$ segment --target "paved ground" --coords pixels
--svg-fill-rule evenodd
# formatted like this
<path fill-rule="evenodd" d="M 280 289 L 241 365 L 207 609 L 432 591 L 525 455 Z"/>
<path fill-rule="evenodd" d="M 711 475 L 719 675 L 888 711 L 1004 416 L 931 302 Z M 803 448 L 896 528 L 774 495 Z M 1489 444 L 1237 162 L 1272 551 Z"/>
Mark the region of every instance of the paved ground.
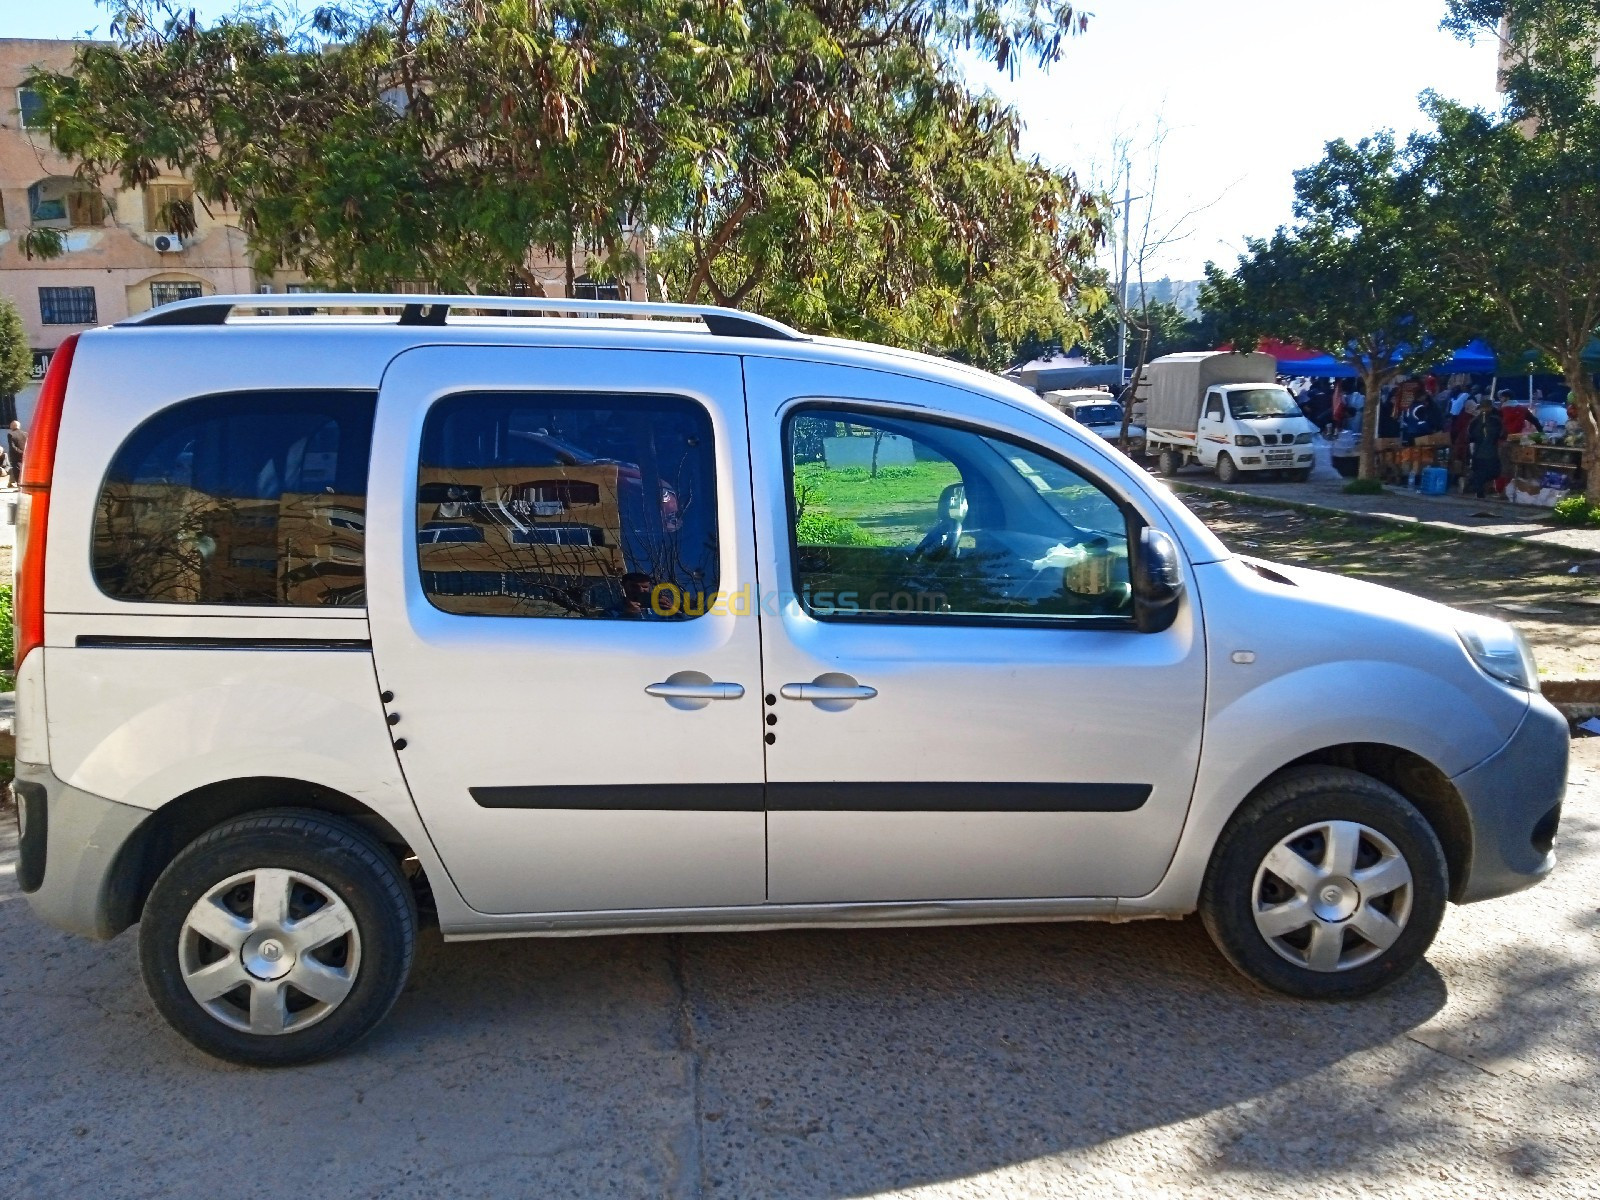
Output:
<path fill-rule="evenodd" d="M 268 1074 L 226 1067 L 194 1053 L 156 1018 L 139 983 L 133 937 L 95 945 L 44 930 L 14 891 L 9 844 L 0 871 L 0 1172 L 0 1193 L 15 1197 L 289 1195 L 300 1197 L 589 1196 L 842 1197 L 886 1193 L 923 1197 L 1316 1195 L 1596 1197 L 1600 1185 L 1600 740 L 1579 742 L 1557 877 L 1520 897 L 1452 911 L 1428 965 L 1372 1001 L 1328 1007 L 1258 994 L 1221 963 L 1197 922 L 1026 926 L 940 931 L 681 936 L 424 946 L 413 982 L 385 1026 L 344 1058 L 306 1069 Z"/>
<path fill-rule="evenodd" d="M 1482 500 L 1454 495 L 1433 497 L 1392 487 L 1377 496 L 1354 496 L 1343 494 L 1344 479 L 1331 475 L 1302 483 L 1241 481 L 1223 490 L 1212 471 L 1190 466 L 1173 478 L 1175 483 L 1220 490 L 1231 494 L 1328 507 L 1347 513 L 1384 516 L 1429 524 L 1448 530 L 1487 533 L 1555 547 L 1600 553 L 1600 529 L 1572 529 L 1550 524 L 1547 510 L 1492 499 Z"/>

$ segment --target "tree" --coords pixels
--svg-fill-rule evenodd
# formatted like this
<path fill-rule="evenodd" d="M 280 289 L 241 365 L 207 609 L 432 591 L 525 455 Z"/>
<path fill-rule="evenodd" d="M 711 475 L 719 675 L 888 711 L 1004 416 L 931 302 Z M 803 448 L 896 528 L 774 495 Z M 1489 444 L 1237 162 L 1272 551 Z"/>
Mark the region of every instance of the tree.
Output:
<path fill-rule="evenodd" d="M 1191 344 L 1194 325 L 1175 304 L 1159 301 L 1149 301 L 1142 305 L 1130 305 L 1128 315 L 1131 339 L 1136 345 L 1139 356 L 1146 362 L 1165 355 L 1191 349 L 1211 348 Z M 1092 325 L 1088 350 L 1096 362 L 1116 362 L 1120 327 L 1119 311 L 1114 303 L 1099 310 Z"/>
<path fill-rule="evenodd" d="M 1098 209 L 1071 177 L 1019 156 L 1016 112 L 967 88 L 957 63 L 970 55 L 1007 69 L 1020 55 L 1049 65 L 1084 20 L 1060 0 L 777 0 L 753 6 L 719 0 L 400 0 L 388 5 L 349 0 L 319 9 L 309 25 L 253 8 L 205 28 L 166 0 L 120 0 L 110 44 L 84 44 L 70 72 L 32 77 L 52 140 L 90 175 L 141 185 L 170 165 L 193 177 L 199 202 L 236 208 L 263 272 L 285 264 L 331 286 L 381 287 L 396 279 L 427 279 L 448 290 L 497 292 L 520 280 L 535 251 L 564 261 L 569 295 L 579 274 L 628 271 L 641 240 L 656 240 L 654 263 L 673 300 L 750 305 L 810 328 L 993 359 L 1027 334 L 1072 331 L 1062 298 L 1100 233 Z"/>
<path fill-rule="evenodd" d="M 1595 98 L 1600 79 L 1600 12 L 1590 0 L 1451 0 L 1445 25 L 1462 37 L 1503 36 L 1505 109 L 1498 117 L 1430 97 L 1428 103 L 1438 129 L 1418 142 L 1418 173 L 1437 252 L 1459 287 L 1477 291 L 1486 309 L 1485 333 L 1504 351 L 1535 350 L 1557 363 L 1571 391 L 1570 405 L 1585 434 L 1588 498 L 1600 503 L 1600 399 L 1582 355 L 1600 321 L 1600 105 Z"/>
<path fill-rule="evenodd" d="M 1265 239 L 1251 239 L 1232 274 L 1208 263 L 1202 305 L 1217 321 L 1219 332 L 1238 348 L 1250 348 L 1269 336 L 1323 349 L 1358 371 L 1367 400 L 1362 422 L 1360 477 L 1375 478 L 1381 389 L 1401 375 L 1426 367 L 1467 326 L 1471 297 L 1463 294 L 1440 269 L 1438 252 L 1414 216 L 1421 202 L 1408 156 L 1386 132 L 1351 143 L 1342 140 L 1329 143 L 1322 161 L 1295 174 L 1296 224 Z"/>
<path fill-rule="evenodd" d="M 15 305 L 8 298 L 0 297 L 0 396 L 13 397 L 29 383 L 32 373 L 32 356 L 22 319 Z"/>

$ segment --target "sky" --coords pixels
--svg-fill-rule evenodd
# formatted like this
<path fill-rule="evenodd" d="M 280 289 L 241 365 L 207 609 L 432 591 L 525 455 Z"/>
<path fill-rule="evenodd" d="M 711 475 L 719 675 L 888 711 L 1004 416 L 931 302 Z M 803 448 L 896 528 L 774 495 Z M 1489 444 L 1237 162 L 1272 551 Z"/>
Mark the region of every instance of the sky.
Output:
<path fill-rule="evenodd" d="M 1146 278 L 1197 279 L 1208 259 L 1231 267 L 1248 236 L 1265 236 L 1292 218 L 1292 172 L 1317 160 L 1326 141 L 1392 129 L 1402 136 L 1423 124 L 1417 96 L 1430 89 L 1470 105 L 1496 106 L 1494 45 L 1469 46 L 1438 30 L 1444 0 L 1086 0 L 1090 28 L 1047 75 L 1031 69 L 1011 80 L 981 68 L 968 71 L 973 84 L 990 87 L 1018 108 L 1026 123 L 1024 150 L 1053 165 L 1075 170 L 1083 183 L 1110 190 L 1118 179 L 1119 145 L 1130 148 L 1136 200 L 1131 209 L 1136 228 L 1148 221 L 1162 247 L 1148 254 Z M 0 22 L 0 37 L 71 37 L 108 23 L 92 0 L 58 0 L 28 5 L 9 0 Z M 192 0 L 203 19 L 232 9 L 232 2 Z"/>

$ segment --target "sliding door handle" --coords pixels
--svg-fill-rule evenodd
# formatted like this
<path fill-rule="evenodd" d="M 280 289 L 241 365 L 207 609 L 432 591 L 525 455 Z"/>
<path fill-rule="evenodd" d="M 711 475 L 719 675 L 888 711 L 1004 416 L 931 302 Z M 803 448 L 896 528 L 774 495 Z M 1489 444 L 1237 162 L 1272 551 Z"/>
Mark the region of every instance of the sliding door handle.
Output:
<path fill-rule="evenodd" d="M 815 702 L 868 700 L 878 695 L 876 688 L 864 685 L 828 685 L 816 683 L 786 683 L 780 687 L 780 693 L 785 699 Z"/>
<path fill-rule="evenodd" d="M 687 683 L 669 681 L 648 684 L 644 690 L 648 695 L 666 699 L 710 701 L 719 700 L 736 700 L 743 697 L 745 690 L 741 684 L 725 682 Z"/>

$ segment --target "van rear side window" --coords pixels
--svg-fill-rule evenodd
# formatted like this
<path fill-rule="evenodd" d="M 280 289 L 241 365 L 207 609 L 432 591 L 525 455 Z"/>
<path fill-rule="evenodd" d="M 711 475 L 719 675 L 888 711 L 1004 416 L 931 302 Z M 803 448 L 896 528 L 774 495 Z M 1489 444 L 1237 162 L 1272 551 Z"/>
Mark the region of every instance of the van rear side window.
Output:
<path fill-rule="evenodd" d="M 101 591 L 118 600 L 162 603 L 321 607 L 365 604 L 364 539 L 368 464 L 376 400 L 375 392 L 238 392 L 197 398 L 161 411 L 134 431 L 117 451 L 97 500 L 92 569 Z"/>

